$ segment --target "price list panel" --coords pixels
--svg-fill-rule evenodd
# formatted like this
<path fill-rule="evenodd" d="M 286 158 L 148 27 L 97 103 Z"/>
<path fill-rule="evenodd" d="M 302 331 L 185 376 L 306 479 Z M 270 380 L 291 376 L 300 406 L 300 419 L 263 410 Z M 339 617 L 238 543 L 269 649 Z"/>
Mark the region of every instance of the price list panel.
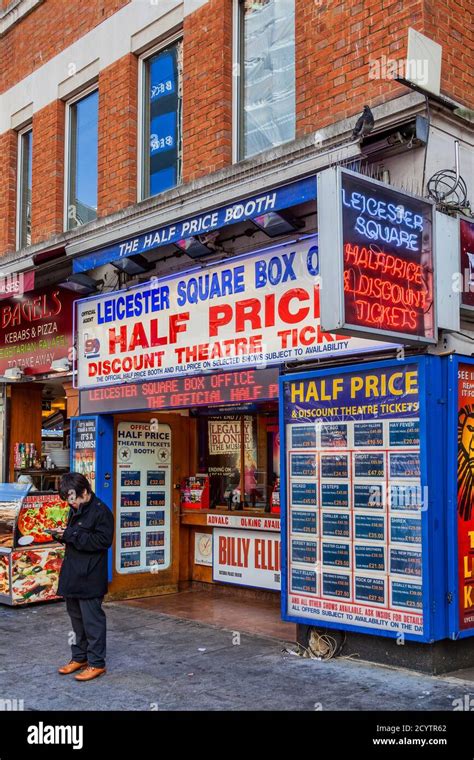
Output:
<path fill-rule="evenodd" d="M 410 369 L 387 368 L 357 375 L 344 374 L 286 383 L 285 388 L 285 416 L 288 550 L 287 566 L 288 614 L 315 621 L 423 635 L 422 540 L 423 493 L 420 463 L 420 424 L 416 364 Z"/>
<path fill-rule="evenodd" d="M 150 422 L 120 422 L 117 428 L 116 448 L 117 454 L 117 480 L 116 528 L 117 534 L 116 571 L 123 574 L 135 572 L 158 572 L 167 568 L 171 562 L 171 430 L 169 426 Z"/>

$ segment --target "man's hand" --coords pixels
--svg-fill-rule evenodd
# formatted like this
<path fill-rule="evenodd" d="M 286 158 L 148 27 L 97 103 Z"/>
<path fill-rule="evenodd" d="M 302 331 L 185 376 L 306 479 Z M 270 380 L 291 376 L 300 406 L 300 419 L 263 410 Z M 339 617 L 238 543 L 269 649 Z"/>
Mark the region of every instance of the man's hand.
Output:
<path fill-rule="evenodd" d="M 56 529 L 58 530 L 54 530 L 48 531 L 50 534 L 53 540 L 62 542 L 64 531 L 63 529 Z"/>

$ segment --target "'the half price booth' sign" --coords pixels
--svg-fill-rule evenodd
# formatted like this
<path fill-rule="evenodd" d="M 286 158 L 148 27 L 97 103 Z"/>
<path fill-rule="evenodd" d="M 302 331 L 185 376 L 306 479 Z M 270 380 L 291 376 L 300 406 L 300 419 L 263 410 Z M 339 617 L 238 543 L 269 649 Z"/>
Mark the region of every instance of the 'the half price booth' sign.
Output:
<path fill-rule="evenodd" d="M 357 351 L 380 349 L 381 344 L 322 332 L 319 323 L 319 255 L 317 239 L 312 239 L 254 254 L 182 276 L 149 282 L 128 290 L 79 301 L 77 308 L 78 343 L 78 384 L 83 388 L 185 374 L 201 374 L 209 371 L 259 367 L 295 360 L 301 361 Z"/>
<path fill-rule="evenodd" d="M 318 177 L 318 219 L 321 256 L 321 323 L 324 329 L 336 330 L 347 334 L 389 338 L 402 343 L 434 343 L 438 337 L 435 307 L 433 236 L 433 203 L 338 167 L 321 173 Z"/>

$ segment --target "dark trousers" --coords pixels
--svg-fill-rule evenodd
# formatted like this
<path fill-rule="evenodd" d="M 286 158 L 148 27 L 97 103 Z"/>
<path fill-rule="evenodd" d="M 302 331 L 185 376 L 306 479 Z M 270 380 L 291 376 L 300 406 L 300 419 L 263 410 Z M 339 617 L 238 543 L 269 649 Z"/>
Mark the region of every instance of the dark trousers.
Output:
<path fill-rule="evenodd" d="M 76 641 L 71 645 L 72 657 L 73 661 L 82 662 L 87 661 L 90 666 L 101 668 L 105 667 L 106 647 L 106 616 L 102 607 L 103 597 L 83 599 L 69 597 L 65 599 L 67 611 L 70 617 Z"/>

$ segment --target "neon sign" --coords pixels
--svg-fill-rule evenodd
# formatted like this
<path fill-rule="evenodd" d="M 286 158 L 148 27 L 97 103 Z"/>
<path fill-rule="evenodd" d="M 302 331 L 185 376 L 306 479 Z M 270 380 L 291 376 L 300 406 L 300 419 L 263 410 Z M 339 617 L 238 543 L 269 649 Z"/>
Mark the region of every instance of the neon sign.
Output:
<path fill-rule="evenodd" d="M 433 299 L 433 264 L 431 234 L 431 205 L 420 199 L 405 195 L 390 188 L 350 173 L 343 173 L 341 185 L 344 313 L 346 323 L 361 328 L 433 339 L 435 335 Z"/>

